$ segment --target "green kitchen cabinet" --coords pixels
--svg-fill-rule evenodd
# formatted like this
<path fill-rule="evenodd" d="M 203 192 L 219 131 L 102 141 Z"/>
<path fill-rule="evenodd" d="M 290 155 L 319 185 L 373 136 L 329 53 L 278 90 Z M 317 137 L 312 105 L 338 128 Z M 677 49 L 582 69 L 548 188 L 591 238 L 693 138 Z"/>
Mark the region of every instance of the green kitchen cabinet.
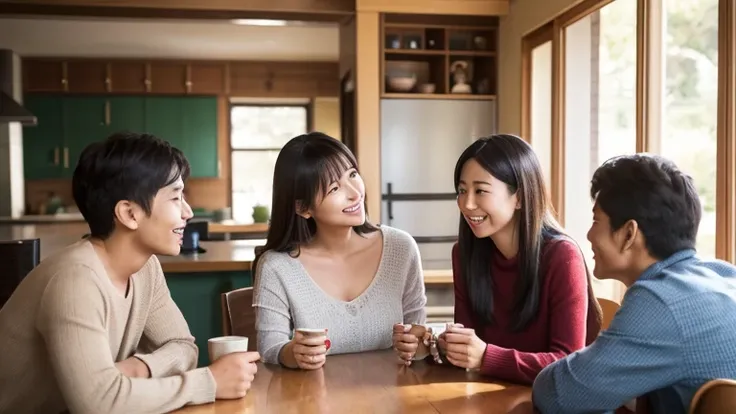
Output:
<path fill-rule="evenodd" d="M 185 319 L 199 349 L 198 367 L 203 367 L 209 365 L 207 348 L 208 338 L 223 336 L 222 321 L 221 294 L 236 289 L 253 286 L 251 273 L 247 271 L 213 272 L 199 273 L 165 273 L 166 280 L 171 296 Z M 253 343 L 252 347 L 255 347 L 255 338 L 252 338 Z"/>
<path fill-rule="evenodd" d="M 24 175 L 26 179 L 41 179 L 58 178 L 62 176 L 64 143 L 63 136 L 63 123 L 64 119 L 63 108 L 63 101 L 56 96 L 46 96 L 26 95 L 24 99 L 24 106 L 37 117 L 37 125 L 23 127 L 23 149 Z"/>
<path fill-rule="evenodd" d="M 103 140 L 113 133 L 123 131 L 151 133 L 169 142 L 184 152 L 190 162 L 192 177 L 218 177 L 217 138 L 217 97 L 111 96 L 97 96 L 29 94 L 24 98 L 24 103 L 38 119 L 38 125 L 24 127 L 24 162 L 26 179 L 71 178 L 82 151 L 91 143 Z"/>
<path fill-rule="evenodd" d="M 190 97 L 183 100 L 183 118 L 184 124 L 183 131 L 184 151 L 190 161 L 192 177 L 218 177 L 217 136 L 217 100 L 213 97 Z"/>
<path fill-rule="evenodd" d="M 63 158 L 64 167 L 62 177 L 71 178 L 83 150 L 91 143 L 102 140 L 109 136 L 112 130 L 111 125 L 111 115 L 108 98 L 102 97 L 91 97 L 74 96 L 62 98 L 64 103 L 64 138 L 65 144 Z"/>
<path fill-rule="evenodd" d="M 65 109 L 64 136 L 68 153 L 68 161 L 69 167 L 63 170 L 65 177 L 72 177 L 73 173 L 82 151 L 91 143 L 104 140 L 112 134 L 119 131 L 143 132 L 145 124 L 144 99 L 139 97 L 115 96 L 73 96 L 71 97 L 63 97 Z"/>
<path fill-rule="evenodd" d="M 124 131 L 131 132 L 141 133 L 145 132 L 145 98 L 134 96 L 114 96 L 107 99 L 109 107 L 109 118 L 111 133 Z"/>
<path fill-rule="evenodd" d="M 191 177 L 195 178 L 212 177 L 218 177 L 217 138 L 217 97 L 147 97 L 145 104 L 145 131 L 169 142 L 183 152 L 191 164 Z"/>

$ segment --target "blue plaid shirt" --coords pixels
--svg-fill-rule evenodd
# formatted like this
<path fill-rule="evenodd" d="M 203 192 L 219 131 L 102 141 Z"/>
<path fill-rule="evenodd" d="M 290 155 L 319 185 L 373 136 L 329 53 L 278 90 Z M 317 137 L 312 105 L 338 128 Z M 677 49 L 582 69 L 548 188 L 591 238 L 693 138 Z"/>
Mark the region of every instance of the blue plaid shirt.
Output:
<path fill-rule="evenodd" d="M 533 404 L 544 414 L 562 413 L 566 414 L 610 412 L 641 395 L 648 394 L 654 413 L 671 414 L 686 413 L 693 396 L 699 387 L 711 379 L 726 378 L 736 379 L 736 267 L 724 261 L 700 259 L 693 250 L 683 250 L 649 267 L 627 291 L 621 306 L 609 328 L 601 333 L 593 344 L 546 367 L 537 377 L 533 386 Z"/>

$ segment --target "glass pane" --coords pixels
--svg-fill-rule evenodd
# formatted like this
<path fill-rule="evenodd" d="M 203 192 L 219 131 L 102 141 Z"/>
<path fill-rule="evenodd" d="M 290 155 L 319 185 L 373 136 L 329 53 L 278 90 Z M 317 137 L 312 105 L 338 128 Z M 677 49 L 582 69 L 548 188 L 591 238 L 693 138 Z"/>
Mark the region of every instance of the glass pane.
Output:
<path fill-rule="evenodd" d="M 234 221 L 245 223 L 252 223 L 253 206 L 257 204 L 266 205 L 270 208 L 272 200 L 272 187 L 274 168 L 279 151 L 232 151 L 232 194 L 233 206 L 232 213 Z"/>
<path fill-rule="evenodd" d="M 552 41 L 543 44 L 532 50 L 531 97 L 531 143 L 540 160 L 544 173 L 548 191 L 550 187 L 551 167 L 551 143 L 552 121 Z"/>
<path fill-rule="evenodd" d="M 716 224 L 715 214 L 717 109 L 718 11 L 718 0 L 668 0 L 663 3 L 665 10 L 666 27 L 665 44 L 666 53 L 665 66 L 665 96 L 662 132 L 661 153 L 675 162 L 681 168 L 693 177 L 703 205 L 703 215 L 698 235 L 697 249 L 702 256 L 714 257 Z"/>
<path fill-rule="evenodd" d="M 565 94 L 566 103 L 565 114 L 565 227 L 581 246 L 588 262 L 592 268 L 592 251 L 587 240 L 587 233 L 592 223 L 592 201 L 589 194 L 591 177 L 598 166 L 611 157 L 618 155 L 636 153 L 636 0 L 617 0 L 568 27 L 566 31 Z M 595 281 L 596 296 L 619 300 L 624 292 L 623 285 L 615 281 Z"/>
<path fill-rule="evenodd" d="M 289 106 L 232 106 L 231 111 L 231 145 L 233 149 L 279 149 L 289 140 L 294 137 L 307 132 L 307 112 L 305 107 Z"/>

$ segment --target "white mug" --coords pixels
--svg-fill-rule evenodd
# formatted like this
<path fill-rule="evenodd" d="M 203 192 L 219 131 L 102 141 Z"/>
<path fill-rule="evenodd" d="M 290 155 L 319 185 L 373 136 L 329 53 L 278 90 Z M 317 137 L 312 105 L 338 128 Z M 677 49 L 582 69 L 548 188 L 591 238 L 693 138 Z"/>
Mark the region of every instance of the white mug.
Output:
<path fill-rule="evenodd" d="M 209 358 L 211 363 L 212 363 L 221 357 L 228 354 L 238 352 L 248 352 L 248 338 L 241 336 L 223 336 L 209 339 L 208 344 Z"/>

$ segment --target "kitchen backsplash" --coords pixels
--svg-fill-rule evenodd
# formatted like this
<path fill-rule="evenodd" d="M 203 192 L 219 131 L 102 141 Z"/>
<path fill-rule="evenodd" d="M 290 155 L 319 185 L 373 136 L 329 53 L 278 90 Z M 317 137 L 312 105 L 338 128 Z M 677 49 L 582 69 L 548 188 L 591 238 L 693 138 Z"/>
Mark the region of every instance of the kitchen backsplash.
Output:
<path fill-rule="evenodd" d="M 195 208 L 215 209 L 227 207 L 229 203 L 228 197 L 229 187 L 228 179 L 223 178 L 219 179 L 190 179 L 187 183 L 187 201 Z M 29 180 L 25 182 L 26 192 L 25 198 L 27 206 L 31 208 L 25 214 L 34 214 L 38 213 L 38 209 L 41 204 L 47 202 L 50 191 L 60 197 L 65 206 L 74 206 L 71 187 L 71 179 L 55 179 L 53 180 Z"/>

